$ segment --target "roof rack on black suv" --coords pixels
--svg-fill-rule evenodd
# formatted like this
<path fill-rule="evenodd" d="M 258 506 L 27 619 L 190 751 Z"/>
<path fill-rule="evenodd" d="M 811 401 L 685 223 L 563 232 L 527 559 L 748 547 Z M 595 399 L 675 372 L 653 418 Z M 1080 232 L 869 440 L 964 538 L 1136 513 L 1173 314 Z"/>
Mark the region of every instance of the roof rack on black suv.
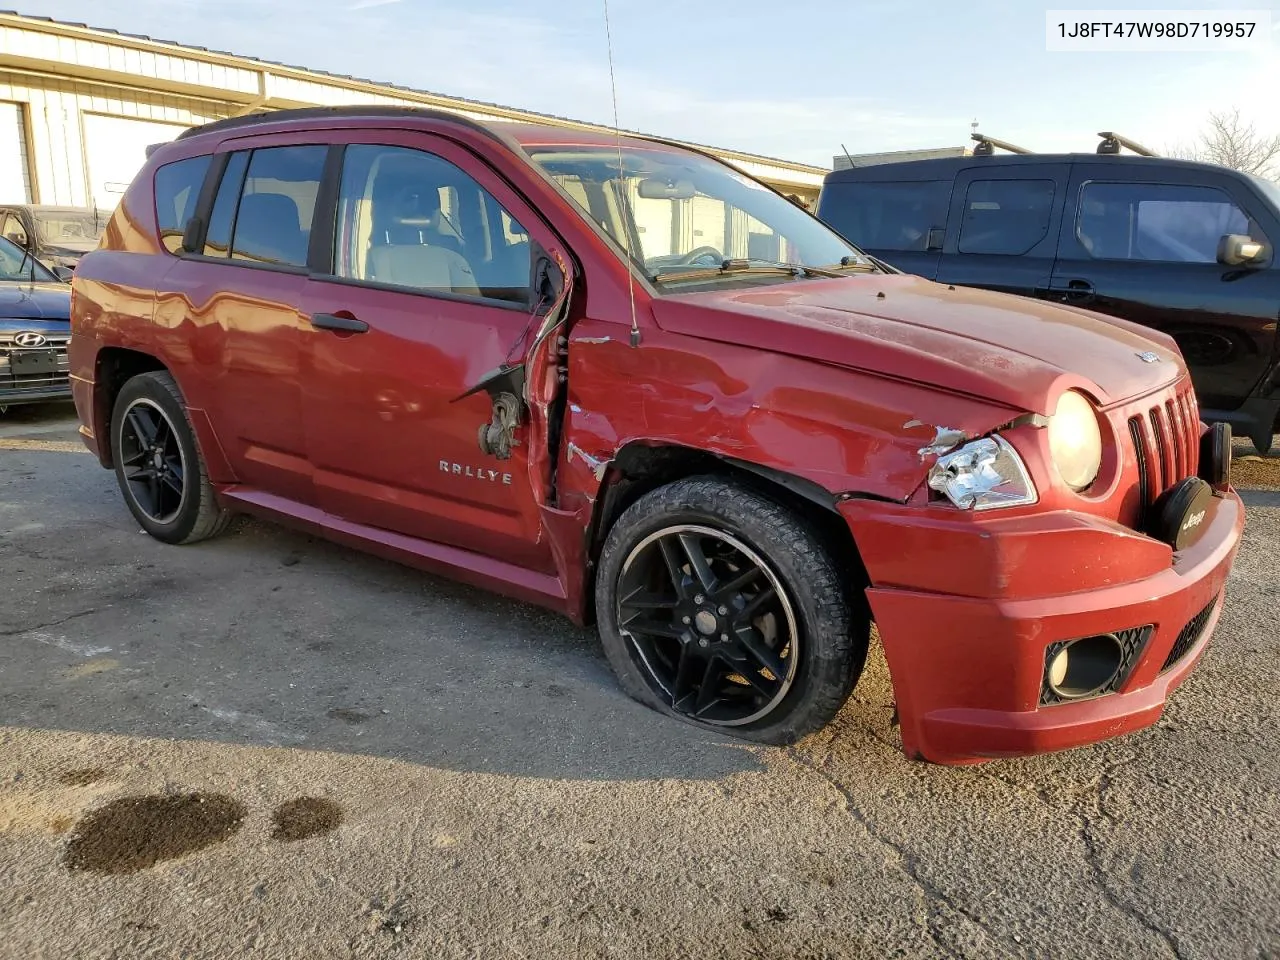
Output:
<path fill-rule="evenodd" d="M 1039 154 L 976 132 L 974 156 L 899 162 L 831 172 L 825 179 L 816 214 L 867 252 L 901 269 L 936 280 L 1069 303 L 1165 331 L 1177 340 L 1189 364 L 1207 422 L 1227 422 L 1266 452 L 1280 426 L 1280 339 L 1275 332 L 1280 276 L 1273 249 L 1280 236 L 1280 185 L 1213 164 L 1165 158 L 1117 132 L 1103 131 L 1095 153 Z"/>

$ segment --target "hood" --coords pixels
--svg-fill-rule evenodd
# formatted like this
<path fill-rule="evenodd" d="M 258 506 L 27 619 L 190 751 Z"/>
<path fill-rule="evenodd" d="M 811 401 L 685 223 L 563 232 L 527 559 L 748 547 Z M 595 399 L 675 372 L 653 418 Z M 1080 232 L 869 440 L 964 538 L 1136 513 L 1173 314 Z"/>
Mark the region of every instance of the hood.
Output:
<path fill-rule="evenodd" d="M 3 281 L 0 285 L 0 329 L 9 330 L 29 329 L 30 327 L 14 322 L 28 320 L 47 320 L 64 325 L 70 324 L 70 286 L 62 283 L 34 283 Z"/>
<path fill-rule="evenodd" d="M 1081 310 L 1027 298 L 941 284 L 904 274 L 804 280 L 763 287 L 662 296 L 651 302 L 657 324 L 665 331 L 792 355 L 910 381 L 1044 415 L 1062 389 L 1081 388 L 1104 406 L 1150 392 L 1180 377 L 1186 370 L 1174 342 L 1155 331 Z M 1144 362 L 1138 354 L 1155 353 L 1159 362 Z"/>
<path fill-rule="evenodd" d="M 91 240 L 83 241 L 60 241 L 55 244 L 46 244 L 42 250 L 48 255 L 77 259 L 87 253 L 97 249 L 99 241 Z"/>

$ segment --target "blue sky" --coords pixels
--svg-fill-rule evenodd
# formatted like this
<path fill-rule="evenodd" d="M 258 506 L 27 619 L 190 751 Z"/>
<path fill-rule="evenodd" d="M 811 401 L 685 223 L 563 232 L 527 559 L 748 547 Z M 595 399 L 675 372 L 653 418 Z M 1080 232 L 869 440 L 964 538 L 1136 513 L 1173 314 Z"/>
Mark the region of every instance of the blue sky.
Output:
<path fill-rule="evenodd" d="M 697 3 L 686 0 L 610 0 L 621 125 L 629 128 L 825 166 L 843 141 L 853 153 L 966 143 L 974 117 L 984 132 L 1039 150 L 1093 149 L 1098 130 L 1114 129 L 1159 150 L 1193 138 L 1209 110 L 1233 107 L 1270 132 L 1280 132 L 1280 33 L 1273 32 L 1270 53 L 1050 53 L 1045 50 L 1045 9 L 1269 9 L 1280 26 L 1280 0 L 1091 3 L 970 0 L 744 0 Z M 592 121 L 611 122 L 602 0 L 229 0 L 43 0 L 20 11 Z"/>

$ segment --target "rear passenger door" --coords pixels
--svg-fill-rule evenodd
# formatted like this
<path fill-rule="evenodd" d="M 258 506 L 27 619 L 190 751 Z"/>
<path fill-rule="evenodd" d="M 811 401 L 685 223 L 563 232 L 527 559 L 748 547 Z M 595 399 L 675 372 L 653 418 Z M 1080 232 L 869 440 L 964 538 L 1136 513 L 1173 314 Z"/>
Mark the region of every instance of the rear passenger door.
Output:
<path fill-rule="evenodd" d="M 510 458 L 502 459 L 480 452 L 477 433 L 493 416 L 493 399 L 479 384 L 505 362 L 518 363 L 537 324 L 532 286 L 534 252 L 553 242 L 551 234 L 515 192 L 472 154 L 445 139 L 417 133 L 365 130 L 342 134 L 340 168 L 331 171 L 324 254 L 305 292 L 307 370 L 303 395 L 308 450 L 320 506 L 341 520 L 456 547 L 548 573 L 555 571 L 530 477 L 527 417 L 516 429 Z"/>
<path fill-rule="evenodd" d="M 1054 298 L 1162 330 L 1176 339 L 1190 368 L 1201 406 L 1215 410 L 1236 410 L 1272 362 L 1280 291 L 1280 273 L 1274 261 L 1238 268 L 1217 263 L 1217 245 L 1224 234 L 1244 234 L 1273 247 L 1280 238 L 1280 228 L 1272 208 L 1232 176 L 1207 170 L 1144 162 L 1075 164 L 1067 219 L 1063 224 L 1059 258 L 1052 284 Z"/>
<path fill-rule="evenodd" d="M 1048 287 L 1052 273 L 1069 172 L 1068 164 L 1032 164 L 965 168 L 957 177 L 952 194 L 947 233 L 937 272 L 937 281 L 1029 296 L 1036 295 Z"/>
<path fill-rule="evenodd" d="M 308 240 L 328 147 L 296 134 L 225 141 L 214 156 L 210 184 L 215 190 L 200 252 L 179 256 L 157 292 L 156 324 L 173 332 L 170 352 L 182 354 L 180 382 L 191 406 L 209 414 L 219 441 L 240 483 L 248 488 L 306 505 L 314 500 L 304 440 L 300 373 L 303 321 L 298 310 L 307 277 Z M 171 250 L 182 238 L 165 237 Z"/>

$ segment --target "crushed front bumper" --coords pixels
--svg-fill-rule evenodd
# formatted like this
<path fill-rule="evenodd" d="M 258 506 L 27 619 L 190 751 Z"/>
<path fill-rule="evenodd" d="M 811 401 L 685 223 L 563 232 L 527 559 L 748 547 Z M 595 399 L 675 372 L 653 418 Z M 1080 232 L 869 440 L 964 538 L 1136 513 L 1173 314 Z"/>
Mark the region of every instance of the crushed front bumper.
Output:
<path fill-rule="evenodd" d="M 873 586 L 867 592 L 892 677 L 904 750 L 909 756 L 950 764 L 1060 750 L 1113 737 L 1157 722 L 1168 694 L 1184 680 L 1202 653 L 1218 620 L 1225 585 L 1244 527 L 1244 509 L 1234 490 L 1214 499 L 1206 530 L 1197 543 L 1180 553 L 1118 525 L 1066 513 L 974 522 L 971 515 L 949 524 L 933 519 L 931 531 L 945 547 L 906 563 L 893 563 L 890 543 L 901 553 L 909 509 L 851 500 L 840 506 L 864 555 Z M 1042 703 L 1048 647 L 1058 642 L 1149 627 L 1114 691 L 1075 701 Z M 991 586 L 984 596 L 969 588 L 981 582 Z"/>

